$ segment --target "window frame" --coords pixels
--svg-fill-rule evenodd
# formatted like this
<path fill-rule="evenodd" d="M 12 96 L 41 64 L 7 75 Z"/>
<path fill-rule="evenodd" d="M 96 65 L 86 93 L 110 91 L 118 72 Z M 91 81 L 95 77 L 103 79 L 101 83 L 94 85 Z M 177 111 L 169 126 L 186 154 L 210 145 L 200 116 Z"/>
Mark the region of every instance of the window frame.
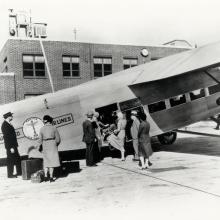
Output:
<path fill-rule="evenodd" d="M 112 72 L 112 57 L 109 56 L 105 57 L 94 56 L 93 59 L 93 76 L 95 79 L 98 78 L 103 77 L 109 75 L 110 75 L 114 72 Z M 95 65 L 99 65 L 101 66 L 101 70 L 96 69 L 95 66 Z M 107 70 L 105 70 L 106 65 L 110 65 L 110 70 L 105 71 Z M 103 62 L 106 60 L 104 59 L 109 60 L 111 61 L 111 63 L 107 63 Z M 101 73 L 101 76 L 97 76 L 97 74 L 95 77 L 95 73 L 97 73 L 97 72 Z M 95 62 L 95 59 L 100 59 L 101 62 L 99 63 L 100 62 Z M 104 74 L 107 72 L 109 74 Z"/>
<path fill-rule="evenodd" d="M 76 78 L 80 78 L 81 77 L 80 74 L 81 70 L 80 72 L 80 56 L 76 55 L 62 55 L 62 74 L 64 79 Z M 64 63 L 68 64 L 66 63 L 68 63 L 70 68 L 68 69 L 70 70 L 64 70 Z M 78 64 L 78 69 L 73 69 L 73 64 Z M 68 71 L 70 72 L 70 76 L 64 76 L 64 72 L 68 72 Z M 70 60 L 69 64 L 68 62 L 64 62 L 64 58 L 69 58 Z M 78 62 L 73 62 L 73 58 L 77 58 L 78 60 Z M 73 75 L 74 72 L 78 72 L 78 75 L 76 76 Z"/>
<path fill-rule="evenodd" d="M 220 92 L 220 84 L 216 84 L 208 87 L 209 95 L 212 95 L 217 93 Z"/>
<path fill-rule="evenodd" d="M 189 92 L 190 98 L 190 100 L 191 102 L 199 99 L 207 97 L 205 95 L 205 89 L 203 88 L 199 88 L 201 89 L 194 90 Z M 192 92 L 197 92 L 195 91 L 200 90 L 200 94 L 196 95 Z"/>
<path fill-rule="evenodd" d="M 125 70 L 133 67 L 138 66 L 138 58 L 128 57 L 124 57 L 123 60 L 123 70 Z M 136 61 L 136 65 L 132 65 L 131 61 Z M 126 59 L 128 62 L 129 60 L 129 64 L 125 64 Z M 130 66 L 127 68 L 125 68 L 125 65 Z"/>
<path fill-rule="evenodd" d="M 182 105 L 186 103 L 187 103 L 187 99 L 185 94 L 182 94 L 169 98 L 170 106 L 172 108 L 177 106 Z"/>
<path fill-rule="evenodd" d="M 27 99 L 35 97 L 42 95 L 44 94 L 42 93 L 25 93 L 24 95 L 24 99 Z"/>
<path fill-rule="evenodd" d="M 44 57 L 42 54 L 22 54 L 22 62 L 23 74 L 23 78 L 26 79 L 32 79 L 34 78 L 39 79 L 43 79 L 47 78 L 46 65 Z M 24 59 L 25 55 L 27 57 L 31 57 L 33 59 L 32 62 L 25 62 Z M 37 67 L 35 66 L 39 63 L 43 63 L 44 65 L 44 69 L 35 68 Z M 32 68 L 28 69 L 29 68 L 24 68 L 25 63 L 30 63 L 32 64 Z M 33 75 L 24 75 L 25 71 L 32 71 L 33 73 Z M 39 71 L 44 71 L 44 75 L 38 76 L 35 74 Z M 43 58 L 44 62 L 37 62 L 36 59 L 38 57 Z"/>
<path fill-rule="evenodd" d="M 166 105 L 165 100 L 162 100 L 160 101 L 148 104 L 147 107 L 148 105 L 148 111 L 151 115 L 152 114 L 166 110 L 167 110 L 167 106 Z M 161 105 L 163 104 L 165 108 L 161 108 L 159 105 L 163 106 Z M 156 108 L 155 107 L 160 109 L 156 109 L 156 110 L 152 108 Z"/>

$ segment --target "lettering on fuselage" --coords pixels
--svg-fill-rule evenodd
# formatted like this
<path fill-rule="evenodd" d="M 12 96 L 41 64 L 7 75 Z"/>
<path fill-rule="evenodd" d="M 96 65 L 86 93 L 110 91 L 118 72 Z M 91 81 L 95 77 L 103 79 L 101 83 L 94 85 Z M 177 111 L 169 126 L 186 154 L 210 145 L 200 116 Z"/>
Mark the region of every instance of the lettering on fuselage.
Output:
<path fill-rule="evenodd" d="M 74 121 L 73 117 L 71 113 L 64 115 L 54 118 L 53 123 L 54 126 L 59 127 L 67 125 L 71 123 L 74 123 Z"/>
<path fill-rule="evenodd" d="M 35 117 L 31 117 L 31 118 L 26 119 L 23 124 L 23 127 L 15 129 L 16 135 L 17 135 L 17 139 L 23 138 L 25 137 L 31 140 L 35 140 L 39 138 L 39 134 L 40 128 L 44 125 L 42 120 L 39 118 Z M 53 125 L 58 128 L 69 124 L 74 123 L 73 115 L 70 113 L 65 115 L 64 115 L 53 118 Z M 4 134 L 0 133 L 0 144 L 3 144 L 4 142 L 3 135 Z"/>

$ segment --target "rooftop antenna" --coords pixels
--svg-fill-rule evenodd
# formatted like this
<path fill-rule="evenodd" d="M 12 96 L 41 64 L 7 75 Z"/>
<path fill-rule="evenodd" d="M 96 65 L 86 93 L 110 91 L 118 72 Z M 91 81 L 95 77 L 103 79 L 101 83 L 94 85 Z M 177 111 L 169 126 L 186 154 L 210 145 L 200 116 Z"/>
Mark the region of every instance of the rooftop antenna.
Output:
<path fill-rule="evenodd" d="M 74 33 L 74 39 L 76 42 L 77 29 L 75 27 L 73 31 Z"/>

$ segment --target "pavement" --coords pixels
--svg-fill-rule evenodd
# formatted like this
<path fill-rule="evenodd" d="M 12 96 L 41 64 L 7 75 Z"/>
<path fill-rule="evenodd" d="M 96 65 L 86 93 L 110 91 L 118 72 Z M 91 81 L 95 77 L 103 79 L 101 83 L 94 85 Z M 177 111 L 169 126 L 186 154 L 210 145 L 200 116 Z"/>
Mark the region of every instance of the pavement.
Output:
<path fill-rule="evenodd" d="M 21 177 L 14 179 L 6 179 L 6 167 L 0 167 L 0 213 L 1 219 L 62 219 L 66 218 L 79 219 L 136 219 L 141 218 L 158 220 L 163 219 L 188 219 L 193 220 L 202 219 L 219 219 L 220 195 L 220 138 L 214 137 L 207 137 L 191 135 L 179 134 L 177 140 L 173 145 L 167 146 L 157 146 L 157 150 L 153 155 L 151 159 L 153 164 L 148 170 L 138 170 L 138 162 L 133 162 L 130 154 L 124 162 L 117 158 L 106 157 L 97 167 L 85 167 L 85 160 L 80 160 L 80 172 L 70 174 L 66 177 L 58 179 L 54 182 L 33 183 L 29 180 L 22 180 Z M 209 121 L 195 124 L 186 128 L 188 130 L 213 133 L 218 134 L 220 131 L 214 130 L 215 124 Z"/>

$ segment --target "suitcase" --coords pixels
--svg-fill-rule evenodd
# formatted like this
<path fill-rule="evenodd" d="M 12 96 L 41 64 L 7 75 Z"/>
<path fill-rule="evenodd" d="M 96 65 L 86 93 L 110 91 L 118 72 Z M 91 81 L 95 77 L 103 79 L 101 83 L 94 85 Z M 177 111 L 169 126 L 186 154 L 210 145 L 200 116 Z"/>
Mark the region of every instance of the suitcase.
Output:
<path fill-rule="evenodd" d="M 22 179 L 24 180 L 28 180 L 30 179 L 32 174 L 39 170 L 42 170 L 43 168 L 43 160 L 41 159 L 30 159 L 26 160 L 22 160 L 21 162 L 22 172 Z"/>

